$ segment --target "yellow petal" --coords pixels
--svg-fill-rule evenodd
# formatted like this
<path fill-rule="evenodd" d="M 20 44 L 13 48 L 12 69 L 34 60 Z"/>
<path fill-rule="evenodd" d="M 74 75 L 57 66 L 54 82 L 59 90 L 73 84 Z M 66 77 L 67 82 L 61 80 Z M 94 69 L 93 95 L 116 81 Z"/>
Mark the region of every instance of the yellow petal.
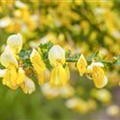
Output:
<path fill-rule="evenodd" d="M 44 70 L 46 71 L 41 71 L 38 75 L 37 73 L 38 81 L 38 82 L 40 85 L 44 83 L 49 81 L 50 75 L 50 71 L 47 69 Z"/>
<path fill-rule="evenodd" d="M 23 69 L 21 68 L 19 68 L 18 73 L 17 80 L 17 84 L 20 84 L 24 82 L 25 78 L 25 73 Z"/>
<path fill-rule="evenodd" d="M 34 49 L 33 50 L 30 56 L 30 59 L 34 68 L 38 75 L 42 70 L 43 72 L 45 69 L 45 65 L 39 53 Z"/>
<path fill-rule="evenodd" d="M 23 43 L 22 38 L 23 37 L 19 34 L 16 34 L 9 36 L 7 40 L 7 45 L 9 45 L 15 53 L 19 53 L 22 48 Z"/>
<path fill-rule="evenodd" d="M 52 70 L 51 77 L 50 81 L 51 85 L 56 86 L 61 86 L 66 84 L 68 80 L 67 72 L 65 70 L 62 65 L 60 65 L 56 67 Z"/>
<path fill-rule="evenodd" d="M 21 87 L 24 93 L 27 94 L 31 94 L 34 90 L 35 92 L 35 84 L 34 83 L 30 78 L 26 77 L 24 83 L 22 83 Z"/>
<path fill-rule="evenodd" d="M 10 77 L 9 75 L 11 83 L 13 87 L 16 86 L 17 86 L 17 71 L 15 67 L 13 66 L 11 66 L 10 70 L 9 68 L 10 72 Z"/>
<path fill-rule="evenodd" d="M 40 72 L 42 73 L 38 74 L 38 82 L 39 84 L 43 84 L 45 80 L 45 73 L 44 72 Z"/>
<path fill-rule="evenodd" d="M 97 88 L 101 88 L 105 86 L 108 82 L 107 78 L 104 73 L 103 69 L 97 66 L 94 66 L 92 71 L 92 75 L 94 83 Z"/>
<path fill-rule="evenodd" d="M 86 72 L 87 62 L 83 55 L 81 55 L 77 63 L 77 67 L 81 77 L 82 76 L 84 76 L 82 75 Z"/>
<path fill-rule="evenodd" d="M 0 58 L 0 61 L 3 66 L 7 68 L 11 66 L 12 65 L 18 67 L 18 63 L 16 59 L 11 52 L 7 51 L 6 51 L 4 52 L 3 52 Z"/>
<path fill-rule="evenodd" d="M 16 82 L 17 74 L 14 68 L 12 69 L 6 69 L 6 73 L 3 79 L 3 84 L 7 86 L 12 89 L 17 89 L 18 86 L 17 86 Z"/>
<path fill-rule="evenodd" d="M 48 54 L 49 62 L 50 60 L 51 65 L 55 66 L 59 63 L 64 64 L 65 62 L 65 51 L 58 45 L 54 45 L 50 50 Z"/>

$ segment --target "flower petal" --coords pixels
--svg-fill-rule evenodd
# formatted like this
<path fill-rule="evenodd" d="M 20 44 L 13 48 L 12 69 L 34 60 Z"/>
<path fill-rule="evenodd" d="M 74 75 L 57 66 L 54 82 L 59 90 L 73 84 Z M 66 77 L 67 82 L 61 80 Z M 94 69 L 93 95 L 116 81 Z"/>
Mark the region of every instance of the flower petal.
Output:
<path fill-rule="evenodd" d="M 7 41 L 7 45 L 9 45 L 15 53 L 19 53 L 22 48 L 23 43 L 22 38 L 22 36 L 18 33 L 19 34 L 15 34 L 8 37 Z"/>
<path fill-rule="evenodd" d="M 86 72 L 87 62 L 83 55 L 84 54 L 82 54 L 79 59 L 77 63 L 77 67 L 81 77 L 82 76 L 84 76 L 82 75 Z"/>
<path fill-rule="evenodd" d="M 94 68 L 93 66 L 92 75 L 94 83 L 97 88 L 101 88 L 105 86 L 108 82 L 108 80 L 104 73 L 103 69 L 97 66 L 95 66 Z"/>
<path fill-rule="evenodd" d="M 57 62 L 58 63 L 64 64 L 65 62 L 65 51 L 58 45 L 54 45 L 50 50 L 48 54 L 49 62 L 50 60 L 51 65 L 56 66 Z"/>
<path fill-rule="evenodd" d="M 68 76 L 66 71 L 65 70 L 62 65 L 60 65 L 56 67 L 52 70 L 51 77 L 50 81 L 51 85 L 56 86 L 61 86 L 66 84 L 68 80 Z"/>

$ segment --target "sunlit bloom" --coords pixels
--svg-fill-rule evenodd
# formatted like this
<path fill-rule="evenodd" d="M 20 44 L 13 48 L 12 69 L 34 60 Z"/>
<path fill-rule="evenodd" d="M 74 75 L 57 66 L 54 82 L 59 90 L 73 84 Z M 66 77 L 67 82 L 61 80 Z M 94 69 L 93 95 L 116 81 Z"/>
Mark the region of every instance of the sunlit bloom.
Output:
<path fill-rule="evenodd" d="M 54 67 L 52 71 L 50 81 L 51 85 L 56 86 L 61 86 L 66 84 L 68 80 L 70 75 L 69 74 L 69 70 L 66 66 L 66 68 L 63 67 L 63 65 L 65 62 L 65 51 L 58 45 L 56 45 L 52 47 L 49 52 L 48 55 L 49 60 L 52 66 Z"/>
<path fill-rule="evenodd" d="M 24 82 L 25 78 L 25 71 L 20 67 L 18 70 L 17 80 L 16 81 L 18 85 L 22 84 Z"/>
<path fill-rule="evenodd" d="M 88 67 L 88 72 L 90 72 L 95 85 L 97 88 L 101 88 L 105 86 L 107 86 L 105 85 L 109 82 L 108 81 L 107 77 L 106 77 L 103 69 L 101 68 L 105 66 L 103 64 L 98 62 L 99 63 L 95 62 L 97 63 L 93 63 L 89 66 Z"/>
<path fill-rule="evenodd" d="M 51 65 L 55 66 L 59 64 L 64 64 L 65 62 L 65 51 L 58 45 L 54 45 L 50 50 L 48 56 L 49 60 L 51 64 Z"/>
<path fill-rule="evenodd" d="M 84 54 L 82 54 L 79 59 L 77 63 L 77 67 L 81 77 L 82 76 L 83 76 L 84 73 L 86 73 L 87 62 L 83 55 Z"/>
<path fill-rule="evenodd" d="M 15 67 L 13 66 L 9 67 L 11 68 L 6 69 L 6 71 L 2 81 L 4 85 L 8 86 L 9 87 L 12 89 L 16 89 L 18 87 L 16 82 L 17 76 L 17 72 Z"/>
<path fill-rule="evenodd" d="M 68 80 L 67 72 L 65 70 L 62 65 L 60 65 L 56 67 L 52 70 L 51 77 L 50 81 L 51 85 L 56 86 L 61 86 L 66 84 Z"/>
<path fill-rule="evenodd" d="M 15 53 L 19 53 L 21 51 L 23 43 L 22 38 L 22 36 L 18 33 L 19 34 L 15 34 L 8 37 L 7 41 L 7 45 L 9 45 Z"/>
<path fill-rule="evenodd" d="M 18 63 L 16 59 L 10 51 L 7 50 L 1 54 L 0 61 L 3 66 L 7 68 L 11 66 L 12 65 L 18 67 Z"/>
<path fill-rule="evenodd" d="M 40 84 L 44 83 L 44 74 L 46 69 L 45 64 L 42 59 L 39 53 L 34 49 L 33 50 L 30 56 L 30 59 L 35 70 L 37 74 L 39 81 Z"/>
<path fill-rule="evenodd" d="M 35 92 L 35 84 L 34 83 L 30 78 L 26 77 L 25 78 L 25 79 L 23 83 L 22 82 L 21 87 L 24 93 L 27 94 L 31 94 L 34 90 Z"/>

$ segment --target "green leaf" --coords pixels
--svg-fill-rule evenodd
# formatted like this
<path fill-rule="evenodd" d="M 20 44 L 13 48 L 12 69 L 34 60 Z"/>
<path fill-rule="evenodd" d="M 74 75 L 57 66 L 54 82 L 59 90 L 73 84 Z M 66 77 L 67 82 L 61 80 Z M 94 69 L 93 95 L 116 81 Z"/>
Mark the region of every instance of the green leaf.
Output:
<path fill-rule="evenodd" d="M 88 62 L 91 62 L 99 53 L 99 51 L 96 51 L 94 54 L 90 55 L 87 59 Z"/>

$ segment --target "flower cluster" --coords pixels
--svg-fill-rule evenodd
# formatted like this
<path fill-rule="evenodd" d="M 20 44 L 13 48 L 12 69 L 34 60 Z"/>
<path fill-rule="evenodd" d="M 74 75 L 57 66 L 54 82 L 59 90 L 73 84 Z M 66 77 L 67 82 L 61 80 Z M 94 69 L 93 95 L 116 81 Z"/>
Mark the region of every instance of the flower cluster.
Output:
<path fill-rule="evenodd" d="M 87 62 L 83 55 L 81 55 L 77 63 L 77 67 L 79 71 L 81 77 L 82 76 L 83 76 L 84 73 L 86 73 L 88 77 L 88 78 L 93 79 L 94 83 L 97 88 L 101 88 L 105 86 L 108 82 L 108 80 L 105 74 L 103 69 L 104 65 L 103 63 L 97 62 L 93 62 L 88 66 L 87 67 Z"/>
<path fill-rule="evenodd" d="M 20 59 L 19 54 L 22 48 L 23 44 L 22 36 L 19 34 L 15 34 L 17 35 L 11 35 L 7 40 L 7 46 L 6 46 L 4 51 L 1 55 L 0 60 L 1 64 L 6 68 L 0 70 L 0 77 L 4 78 L 3 79 L 2 81 L 4 85 L 5 85 L 11 88 L 12 89 L 16 89 L 19 87 L 21 87 L 25 94 L 26 93 L 31 93 L 35 90 L 35 86 L 33 80 L 29 77 L 27 76 L 26 72 L 23 67 L 21 63 L 22 62 Z M 70 77 L 69 64 L 70 61 L 67 61 L 66 58 L 66 53 L 64 49 L 58 45 L 52 45 L 49 50 L 47 54 L 47 58 L 51 67 L 51 69 L 48 68 L 47 65 L 43 59 L 41 49 L 37 48 L 38 49 L 33 48 L 32 52 L 30 54 L 30 62 L 31 62 L 34 73 L 38 80 L 39 84 L 42 84 L 46 82 L 46 73 L 51 70 L 50 79 L 51 80 L 47 80 L 50 84 L 52 86 L 58 87 L 66 85 Z M 97 62 L 93 61 L 88 65 L 87 61 L 83 55 L 82 53 L 78 58 L 76 62 L 76 65 L 78 70 L 80 74 L 80 76 L 83 76 L 85 74 L 89 79 L 93 79 L 93 81 L 95 85 L 97 88 L 101 88 L 105 86 L 108 82 L 108 80 L 103 69 L 104 68 L 104 64 L 100 62 Z"/>
<path fill-rule="evenodd" d="M 19 34 L 15 34 L 17 35 L 11 35 L 7 40 L 7 47 L 6 45 L 5 50 L 1 55 L 0 60 L 1 64 L 5 67 L 5 69 L 1 69 L 0 72 L 0 77 L 4 78 L 2 80 L 3 84 L 9 87 L 10 88 L 15 90 L 16 89 L 19 87 L 21 87 L 23 91 L 23 92 L 27 94 L 28 93 L 30 94 L 31 93 L 35 90 L 35 86 L 33 81 L 29 78 L 26 76 L 25 72 L 19 62 L 19 57 L 18 55 L 22 48 L 23 43 L 22 36 Z"/>

